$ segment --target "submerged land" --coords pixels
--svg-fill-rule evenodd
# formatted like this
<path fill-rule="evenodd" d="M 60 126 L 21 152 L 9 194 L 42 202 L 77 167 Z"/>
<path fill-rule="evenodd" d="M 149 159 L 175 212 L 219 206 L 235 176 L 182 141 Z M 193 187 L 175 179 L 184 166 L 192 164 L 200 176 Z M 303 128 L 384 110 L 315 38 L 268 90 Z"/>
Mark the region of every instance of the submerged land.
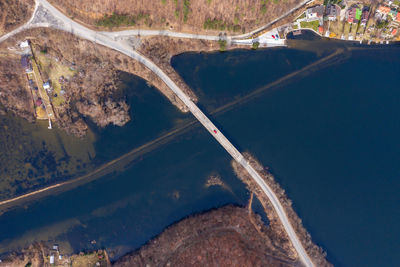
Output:
<path fill-rule="evenodd" d="M 313 243 L 284 193 L 270 173 L 249 154 L 245 154 L 243 159 L 228 141 L 196 107 L 197 97 L 169 63 L 174 55 L 190 51 L 223 51 L 236 48 L 257 49 L 268 36 L 265 46 L 282 39 L 296 26 L 288 21 L 315 7 L 304 6 L 298 11 L 299 1 L 287 1 L 283 3 L 261 0 L 255 5 L 249 1 L 224 2 L 210 1 L 154 1 L 154 7 L 139 1 L 109 1 L 102 5 L 97 1 L 70 1 L 52 0 L 54 6 L 74 20 L 92 29 L 101 30 L 129 29 L 133 28 L 171 30 L 195 34 L 204 33 L 216 34 L 216 38 L 205 38 L 153 35 L 140 37 L 140 34 L 123 39 L 118 36 L 112 41 L 119 42 L 119 49 L 128 48 L 147 60 L 133 60 L 134 57 L 80 37 L 71 32 L 45 27 L 29 28 L 15 34 L 0 44 L 0 110 L 2 114 L 12 113 L 31 122 L 43 120 L 49 123 L 49 129 L 55 126 L 69 134 L 82 138 L 90 132 L 89 120 L 101 128 L 109 125 L 124 126 L 130 119 L 129 110 L 135 108 L 129 106 L 120 87 L 120 72 L 127 72 L 143 78 L 151 85 L 159 90 L 170 102 L 183 112 L 191 111 L 235 159 L 231 164 L 238 177 L 260 201 L 271 224 L 267 226 L 248 208 L 229 206 L 184 219 L 166 230 L 139 250 L 128 255 L 115 262 L 115 266 L 149 265 L 166 266 L 173 265 L 177 266 L 215 264 L 241 266 L 297 266 L 301 265 L 330 266 L 322 249 Z M 35 244 L 28 249 L 7 258 L 3 266 L 13 265 L 20 266 L 41 266 L 48 263 L 55 252 L 42 244 Z M 26 22 L 35 3 L 23 3 L 7 1 L 10 12 L 0 15 L 3 21 L 1 33 L 7 33 Z M 51 172 L 51 177 L 67 175 L 70 161 L 65 159 L 62 172 L 47 161 L 36 162 L 32 168 L 27 168 L 26 172 L 12 173 L 13 176 L 27 177 L 40 177 L 44 169 Z M 284 206 L 284 211 L 277 211 L 264 189 L 260 189 L 257 178 L 247 168 L 253 169 L 272 190 L 272 195 Z M 7 192 L 7 199 L 44 184 L 41 177 L 32 185 L 28 183 L 14 191 Z M 86 255 L 59 257 L 60 265 L 67 263 L 73 266 L 84 266 L 88 261 L 78 264 Z M 110 265 L 105 252 L 99 251 L 88 254 L 97 266 Z M 271 24 L 255 33 L 250 32 L 269 23 L 279 15 L 287 12 L 291 13 L 275 26 L 284 26 L 271 30 Z M 249 34 L 250 36 L 235 42 L 227 34 Z M 311 28 L 313 20 L 307 21 L 307 25 L 296 20 L 302 28 Z M 299 245 L 293 244 L 293 233 L 300 241 Z M 288 224 L 293 226 L 294 232 L 288 232 Z M 148 62 L 154 63 L 157 68 L 150 68 Z M 48 158 L 55 162 L 55 156 L 49 154 Z M 218 178 L 213 178 L 210 182 L 218 184 Z M 299 246 L 305 250 L 305 255 L 299 252 Z M 171 82 L 180 89 L 172 90 Z M 43 154 L 48 153 L 47 148 L 42 146 Z M 87 163 L 79 161 L 79 167 Z"/>
<path fill-rule="evenodd" d="M 63 253 L 61 248 L 57 246 L 55 250 L 52 244 L 37 243 L 17 253 L 10 254 L 2 259 L 0 266 L 25 266 L 29 264 L 36 266 L 48 265 L 52 261 L 55 266 L 63 266 L 67 264 L 74 266 L 86 266 L 91 263 L 97 266 L 186 266 L 192 264 L 201 266 L 218 264 L 224 266 L 297 266 L 302 265 L 281 224 L 271 203 L 257 187 L 257 186 L 243 167 L 232 161 L 232 167 L 238 178 L 244 182 L 252 194 L 246 207 L 227 206 L 209 211 L 186 218 L 164 230 L 160 235 L 150 241 L 138 250 L 128 254 L 111 263 L 107 251 L 102 250 L 69 255 Z M 313 261 L 318 266 L 333 266 L 325 260 L 326 255 L 321 248 L 312 243 L 310 236 L 302 225 L 301 221 L 294 211 L 291 202 L 266 168 L 256 161 L 248 152 L 245 156 L 253 167 L 257 169 L 265 180 L 277 194 L 295 228 Z M 253 211 L 252 204 L 254 196 L 259 200 L 269 221 L 267 226 L 260 215 Z M 220 179 L 215 176 L 211 176 L 205 186 L 224 186 Z"/>
<path fill-rule="evenodd" d="M 242 207 L 228 206 L 193 216 L 183 220 L 167 228 L 164 232 L 137 251 L 127 254 L 115 262 L 110 263 L 106 250 L 82 253 L 74 255 L 63 255 L 62 248 L 52 249 L 51 245 L 40 243 L 35 244 L 19 253 L 11 254 L 3 260 L 0 266 L 25 266 L 29 264 L 33 266 L 44 266 L 49 264 L 51 255 L 54 260 L 54 266 L 63 266 L 67 263 L 69 266 L 84 267 L 91 265 L 102 266 L 183 266 L 191 265 L 200 266 L 211 266 L 215 265 L 228 266 L 298 266 L 296 259 L 287 255 L 287 251 L 271 232 L 270 228 L 263 223 L 259 215 L 251 211 L 251 201 L 248 207 Z"/>

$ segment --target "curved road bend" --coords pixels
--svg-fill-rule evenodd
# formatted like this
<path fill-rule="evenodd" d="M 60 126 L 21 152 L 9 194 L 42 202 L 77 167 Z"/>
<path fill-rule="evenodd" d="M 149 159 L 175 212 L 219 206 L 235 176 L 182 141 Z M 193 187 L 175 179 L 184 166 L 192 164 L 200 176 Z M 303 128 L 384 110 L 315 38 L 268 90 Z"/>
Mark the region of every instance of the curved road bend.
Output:
<path fill-rule="evenodd" d="M 3 41 L 16 34 L 23 31 L 24 30 L 29 29 L 32 22 L 35 16 L 37 9 L 39 5 L 39 1 L 35 1 L 35 5 L 34 9 L 32 13 L 32 15 L 28 22 L 25 23 L 25 24 L 2 36 L 0 36 L 0 43 Z"/>
<path fill-rule="evenodd" d="M 39 21 L 41 26 L 46 25 L 44 21 L 49 20 L 49 26 L 58 29 L 72 33 L 86 39 L 100 44 L 120 52 L 140 62 L 159 76 L 168 87 L 182 100 L 192 113 L 209 132 L 225 149 L 233 158 L 243 166 L 268 197 L 277 213 L 279 218 L 293 245 L 296 250 L 301 261 L 308 267 L 314 267 L 314 265 L 306 252 L 292 226 L 280 202 L 275 194 L 272 190 L 265 182 L 254 168 L 250 166 L 243 156 L 217 128 L 208 118 L 184 92 L 157 66 L 150 60 L 128 46 L 122 44 L 114 40 L 112 34 L 104 32 L 99 33 L 89 29 L 75 22 L 64 15 L 45 0 L 37 0 L 43 7 L 47 9 L 47 12 L 41 12 L 42 16 Z M 35 18 L 30 20 L 29 24 L 22 26 L 25 28 L 34 27 Z M 34 17 L 39 13 L 37 11 Z M 56 17 L 56 22 L 53 21 Z"/>

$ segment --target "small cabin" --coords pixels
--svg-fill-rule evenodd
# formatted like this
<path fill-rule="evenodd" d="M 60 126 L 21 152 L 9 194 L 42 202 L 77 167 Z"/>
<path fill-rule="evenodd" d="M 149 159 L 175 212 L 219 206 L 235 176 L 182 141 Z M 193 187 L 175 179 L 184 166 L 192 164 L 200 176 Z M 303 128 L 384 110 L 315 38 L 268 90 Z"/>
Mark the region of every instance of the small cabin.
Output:
<path fill-rule="evenodd" d="M 50 90 L 51 87 L 49 82 L 45 82 L 43 85 L 43 88 L 46 90 Z"/>

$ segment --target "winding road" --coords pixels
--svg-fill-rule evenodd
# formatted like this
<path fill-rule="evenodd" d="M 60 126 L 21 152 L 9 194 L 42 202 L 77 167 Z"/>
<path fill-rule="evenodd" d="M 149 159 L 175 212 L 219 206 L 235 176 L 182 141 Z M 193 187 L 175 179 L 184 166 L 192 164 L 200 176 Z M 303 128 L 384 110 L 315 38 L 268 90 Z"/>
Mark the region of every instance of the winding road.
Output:
<path fill-rule="evenodd" d="M 194 116 L 225 149 L 231 156 L 245 168 L 254 180 L 268 197 L 278 216 L 302 263 L 308 267 L 314 267 L 313 263 L 309 257 L 292 226 L 283 207 L 274 192 L 265 182 L 259 174 L 225 136 L 217 128 L 211 121 L 183 91 L 156 65 L 150 60 L 136 51 L 122 39 L 139 33 L 135 30 L 119 32 L 96 32 L 81 25 L 70 19 L 50 4 L 45 0 L 37 0 L 33 16 L 28 23 L 10 33 L 0 37 L 0 43 L 11 36 L 26 29 L 37 27 L 50 27 L 69 32 L 83 38 L 97 43 L 120 52 L 138 61 L 154 72 L 183 102 Z M 200 35 L 181 33 L 175 33 L 167 31 L 140 31 L 140 35 L 165 35 L 174 37 L 206 39 L 209 40 L 219 40 L 220 36 L 214 36 Z M 311 1 L 305 1 L 300 5 L 302 6 Z M 278 45 L 280 43 L 273 43 Z"/>

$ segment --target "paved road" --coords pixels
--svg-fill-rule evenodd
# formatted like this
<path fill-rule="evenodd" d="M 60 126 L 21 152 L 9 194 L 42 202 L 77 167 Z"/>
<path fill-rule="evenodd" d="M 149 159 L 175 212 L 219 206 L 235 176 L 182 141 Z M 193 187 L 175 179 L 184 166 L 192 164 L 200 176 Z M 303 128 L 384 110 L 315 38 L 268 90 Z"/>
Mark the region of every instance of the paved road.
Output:
<path fill-rule="evenodd" d="M 276 39 L 271 37 L 273 31 L 275 35 L 279 33 L 275 29 L 261 36 L 256 39 L 247 38 L 239 39 L 234 36 L 230 36 L 220 35 L 222 36 L 197 34 L 189 33 L 175 32 L 167 30 L 142 30 L 136 29 L 134 30 L 129 30 L 113 32 L 100 32 L 103 34 L 111 37 L 116 40 L 132 36 L 165 36 L 179 38 L 197 39 L 215 41 L 222 39 L 226 40 L 230 43 L 235 44 L 248 45 L 252 45 L 253 41 L 257 41 L 265 46 L 270 47 L 281 46 L 285 46 L 285 39 Z"/>
<path fill-rule="evenodd" d="M 152 71 L 163 80 L 168 87 L 180 98 L 190 111 L 201 123 L 217 141 L 221 144 L 232 157 L 243 166 L 268 197 L 276 211 L 292 243 L 298 254 L 301 261 L 308 267 L 314 267 L 314 266 L 297 236 L 280 202 L 277 197 L 268 185 L 264 181 L 253 167 L 249 165 L 247 161 L 243 156 L 217 128 L 186 94 L 157 66 L 153 62 L 122 42 L 119 42 L 114 33 L 100 32 L 96 32 L 85 27 L 71 20 L 51 5 L 45 0 L 37 0 L 40 4 L 36 11 L 35 16 L 25 28 L 41 26 L 50 27 L 73 33 L 78 36 L 105 46 L 120 52 L 140 62 Z"/>
<path fill-rule="evenodd" d="M 187 33 L 176 32 L 167 30 L 142 30 L 137 29 L 133 30 L 129 30 L 112 32 L 112 37 L 118 37 L 131 35 L 152 36 L 166 36 L 182 38 L 188 38 L 210 40 L 219 40 L 219 36 L 206 35 Z M 242 39 L 246 39 L 250 37 L 254 34 L 263 30 L 269 27 L 278 21 L 286 17 L 295 11 L 310 3 L 311 3 L 315 0 L 304 0 L 290 10 L 280 16 L 269 23 L 258 28 L 250 32 L 244 34 L 231 36 L 226 37 L 233 40 Z M 108 34 L 108 32 L 103 32 Z"/>
<path fill-rule="evenodd" d="M 248 38 L 252 36 L 254 34 L 264 30 L 265 29 L 276 23 L 278 21 L 286 17 L 292 13 L 293 12 L 305 6 L 306 5 L 311 3 L 315 1 L 316 0 L 305 0 L 301 2 L 293 8 L 287 12 L 283 14 L 269 23 L 258 28 L 250 32 L 240 35 L 235 36 L 232 38 L 239 39 Z"/>

